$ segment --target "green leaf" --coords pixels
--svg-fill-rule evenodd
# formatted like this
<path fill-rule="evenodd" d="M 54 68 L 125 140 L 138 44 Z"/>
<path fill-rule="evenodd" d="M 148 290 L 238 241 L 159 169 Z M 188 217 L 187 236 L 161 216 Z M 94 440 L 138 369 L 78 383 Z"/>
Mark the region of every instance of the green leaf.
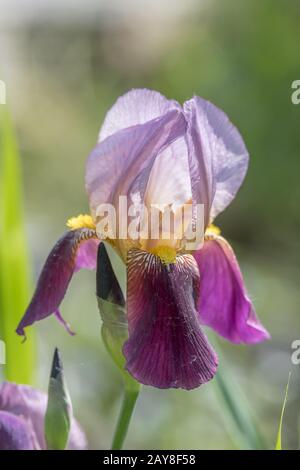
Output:
<path fill-rule="evenodd" d="M 226 357 L 222 356 L 221 348 L 217 339 L 209 334 L 210 343 L 214 345 L 217 350 L 220 364 L 216 375 L 213 381 L 216 393 L 222 407 L 222 415 L 230 436 L 240 449 L 266 449 L 266 445 L 253 416 L 247 399 L 236 382 L 226 361 Z"/>
<path fill-rule="evenodd" d="M 265 445 L 258 429 L 249 410 L 248 404 L 246 399 L 237 385 L 234 381 L 230 371 L 226 368 L 226 373 L 224 373 L 222 367 L 219 366 L 214 382 L 217 392 L 223 406 L 224 416 L 233 440 L 237 442 L 240 448 L 245 449 L 264 449 Z"/>
<path fill-rule="evenodd" d="M 20 337 L 14 332 L 29 300 L 30 293 L 28 253 L 26 242 L 22 206 L 22 182 L 21 167 L 14 133 L 6 105 L 0 105 L 0 339 L 5 342 L 6 350 L 6 364 L 4 368 L 4 375 L 7 380 L 19 383 L 32 383 L 34 377 L 36 354 L 36 345 L 33 332 L 31 331 L 26 342 L 22 344 Z"/>
<path fill-rule="evenodd" d="M 56 348 L 55 350 L 49 383 L 48 394 L 48 401 L 45 419 L 45 438 L 48 450 L 64 450 L 67 446 L 72 417 L 72 406 L 70 396 L 65 382 L 62 363 L 58 349 Z"/>
<path fill-rule="evenodd" d="M 282 408 L 281 413 L 278 431 L 276 443 L 275 448 L 275 450 L 282 450 L 282 426 L 284 413 L 287 401 L 288 395 L 289 383 L 290 385 L 291 371 L 289 374 L 288 381 L 286 387 L 284 400 Z"/>

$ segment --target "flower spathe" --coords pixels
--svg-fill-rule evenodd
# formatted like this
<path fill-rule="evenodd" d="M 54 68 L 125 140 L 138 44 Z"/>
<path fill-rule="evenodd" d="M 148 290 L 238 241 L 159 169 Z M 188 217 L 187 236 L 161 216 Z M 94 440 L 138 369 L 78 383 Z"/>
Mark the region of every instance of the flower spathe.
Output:
<path fill-rule="evenodd" d="M 129 204 L 138 198 L 146 207 L 156 204 L 183 206 L 187 201 L 204 206 L 205 239 L 202 248 L 191 253 L 186 249 L 184 237 L 178 245 L 171 244 L 162 239 L 150 240 L 140 238 L 127 240 L 117 239 L 113 241 L 113 246 L 127 265 L 127 314 L 129 337 L 123 348 L 127 369 L 139 382 L 162 388 L 177 388 L 192 389 L 210 380 L 217 371 L 217 358 L 203 331 L 202 324 L 207 325 L 232 342 L 254 343 L 269 338 L 268 334 L 257 318 L 245 288 L 241 272 L 231 247 L 211 225 L 215 217 L 228 206 L 236 194 L 245 176 L 248 165 L 248 153 L 239 132 L 229 120 L 225 113 L 211 103 L 199 97 L 195 97 L 180 106 L 176 101 L 168 100 L 159 93 L 148 90 L 133 90 L 119 98 L 107 114 L 100 132 L 99 142 L 88 158 L 86 169 L 86 187 L 89 198 L 91 217 L 82 216 L 70 222 L 71 231 L 66 234 L 50 254 L 41 275 L 35 295 L 17 330 L 22 335 L 26 326 L 53 313 L 60 317 L 58 309 L 76 266 L 95 268 L 97 247 L 100 241 L 97 237 L 98 209 L 102 204 L 110 203 L 116 207 L 120 196 L 126 197 Z"/>

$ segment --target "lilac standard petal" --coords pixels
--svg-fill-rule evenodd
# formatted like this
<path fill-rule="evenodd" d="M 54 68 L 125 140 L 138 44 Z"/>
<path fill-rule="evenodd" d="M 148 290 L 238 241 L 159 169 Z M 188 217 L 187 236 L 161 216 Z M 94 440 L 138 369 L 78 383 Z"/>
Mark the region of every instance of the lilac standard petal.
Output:
<path fill-rule="evenodd" d="M 165 148 L 185 133 L 186 129 L 186 122 L 182 113 L 177 110 L 173 110 L 159 118 L 155 119 L 144 124 L 138 125 L 122 130 L 107 138 L 96 146 L 88 158 L 86 170 L 86 187 L 90 200 L 91 214 L 96 217 L 97 209 L 100 204 L 110 203 L 117 207 L 121 195 L 129 197 L 128 204 L 130 204 L 136 194 L 143 200 L 152 167 L 158 154 Z"/>
<path fill-rule="evenodd" d="M 177 140 L 174 144 L 170 145 L 158 155 L 152 169 L 147 190 L 147 203 L 164 204 L 174 203 L 183 204 L 191 198 L 190 182 L 186 143 L 184 137 Z M 107 114 L 100 132 L 100 141 L 120 130 L 139 124 L 143 124 L 153 119 L 161 117 L 170 111 L 175 109 L 182 111 L 180 106 L 175 100 L 169 100 L 158 92 L 145 89 L 134 89 L 119 98 Z"/>
<path fill-rule="evenodd" d="M 157 157 L 155 161 L 149 177 L 147 188 L 145 195 L 145 201 L 148 208 L 152 204 L 157 204 L 181 206 L 191 199 L 192 195 L 191 190 L 191 183 L 188 159 L 188 152 L 185 137 L 181 137 L 162 151 Z"/>
<path fill-rule="evenodd" d="M 25 420 L 5 411 L 0 411 L 0 450 L 34 450 L 34 448 L 29 427 Z"/>
<path fill-rule="evenodd" d="M 256 343 L 270 338 L 269 334 L 256 317 L 253 306 L 247 294 L 241 272 L 237 261 L 232 249 L 225 239 L 221 237 L 205 241 L 203 248 L 194 254 L 194 256 L 198 264 L 200 273 L 200 294 L 199 309 L 201 321 L 212 328 L 224 337 L 234 343 Z"/>
<path fill-rule="evenodd" d="M 129 338 L 125 344 L 123 350 L 126 360 L 126 369 L 141 383 L 161 388 L 177 388 L 192 389 L 211 380 L 216 373 L 217 363 L 217 356 L 210 346 L 200 326 L 198 314 L 195 307 L 195 300 L 199 286 L 199 273 L 195 261 L 191 255 L 179 255 L 174 264 L 164 265 L 159 258 L 150 253 L 133 249 L 128 252 L 127 310 L 129 333 Z"/>
<path fill-rule="evenodd" d="M 47 394 L 41 391 L 25 385 L 18 385 L 13 383 L 5 382 L 0 385 L 0 410 L 23 419 L 27 423 L 28 429 L 31 433 L 31 438 L 34 449 L 46 449 L 44 434 L 44 420 L 47 404 Z M 73 417 L 69 438 L 68 449 L 74 449 L 83 450 L 87 448 L 87 443 L 85 435 L 77 421 Z"/>
<path fill-rule="evenodd" d="M 36 289 L 30 304 L 16 330 L 19 335 L 24 335 L 24 328 L 44 318 L 57 311 L 64 297 L 74 271 L 80 267 L 95 268 L 95 262 L 92 262 L 92 253 L 94 253 L 96 261 L 97 251 L 94 246 L 100 241 L 96 240 L 90 246 L 90 238 L 97 238 L 96 234 L 93 230 L 84 228 L 67 232 L 56 244 L 50 253 L 40 275 Z M 88 250 L 84 251 L 80 251 L 80 246 L 86 243 L 89 243 Z M 77 260 L 76 256 L 79 250 L 80 259 Z"/>
<path fill-rule="evenodd" d="M 192 191 L 195 202 L 205 204 L 206 224 L 213 220 L 217 215 L 227 207 L 235 196 L 247 172 L 249 156 L 243 140 L 235 126 L 230 122 L 226 114 L 210 102 L 199 97 L 195 97 L 183 105 L 188 124 L 187 140 L 189 149 L 190 170 L 192 182 Z"/>
<path fill-rule="evenodd" d="M 169 100 L 159 93 L 159 92 L 146 89 L 133 89 L 117 99 L 116 103 L 112 107 L 107 113 L 100 132 L 99 141 L 102 141 L 109 136 L 123 129 L 139 124 L 143 124 L 158 117 L 162 116 L 171 110 L 180 107 L 178 103 L 172 100 Z"/>

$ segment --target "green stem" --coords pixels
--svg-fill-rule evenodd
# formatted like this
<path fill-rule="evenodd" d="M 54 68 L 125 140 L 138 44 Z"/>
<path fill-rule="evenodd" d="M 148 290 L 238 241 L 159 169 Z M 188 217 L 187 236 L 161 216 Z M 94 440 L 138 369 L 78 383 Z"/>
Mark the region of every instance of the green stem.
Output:
<path fill-rule="evenodd" d="M 130 422 L 139 393 L 139 389 L 135 388 L 136 389 L 129 388 L 125 386 L 124 396 L 122 405 L 119 416 L 118 421 L 113 440 L 112 446 L 112 450 L 121 450 L 126 437 Z"/>

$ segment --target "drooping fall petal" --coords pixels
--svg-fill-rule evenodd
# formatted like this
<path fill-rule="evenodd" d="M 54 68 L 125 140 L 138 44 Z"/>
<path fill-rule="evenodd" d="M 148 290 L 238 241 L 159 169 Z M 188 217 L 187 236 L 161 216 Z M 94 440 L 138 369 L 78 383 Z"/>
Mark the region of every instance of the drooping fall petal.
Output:
<path fill-rule="evenodd" d="M 161 388 L 177 388 L 192 389 L 212 379 L 216 372 L 217 364 L 217 356 L 210 346 L 201 328 L 195 305 L 199 287 L 199 275 L 196 263 L 191 255 L 178 255 L 174 264 L 165 265 L 157 256 L 133 248 L 128 254 L 127 311 L 129 334 L 129 338 L 125 344 L 123 350 L 126 360 L 126 368 L 139 382 Z"/>
<path fill-rule="evenodd" d="M 254 343 L 269 339 L 269 334 L 259 321 L 255 313 L 252 303 L 247 294 L 242 275 L 236 258 L 232 249 L 226 240 L 219 236 L 214 239 L 207 240 L 202 248 L 193 255 L 198 263 L 200 274 L 200 290 L 199 311 L 201 321 L 212 328 L 222 336 L 234 343 Z"/>
<path fill-rule="evenodd" d="M 57 316 L 60 316 L 58 309 L 64 297 L 70 281 L 73 275 L 74 271 L 85 267 L 89 269 L 96 268 L 97 247 L 98 241 L 94 230 L 82 228 L 83 229 L 72 230 L 66 233 L 56 244 L 50 253 L 40 275 L 36 289 L 32 299 L 23 317 L 16 330 L 19 335 L 24 335 L 24 328 L 48 316 L 53 313 L 57 312 Z M 87 244 L 86 248 L 83 246 Z"/>

